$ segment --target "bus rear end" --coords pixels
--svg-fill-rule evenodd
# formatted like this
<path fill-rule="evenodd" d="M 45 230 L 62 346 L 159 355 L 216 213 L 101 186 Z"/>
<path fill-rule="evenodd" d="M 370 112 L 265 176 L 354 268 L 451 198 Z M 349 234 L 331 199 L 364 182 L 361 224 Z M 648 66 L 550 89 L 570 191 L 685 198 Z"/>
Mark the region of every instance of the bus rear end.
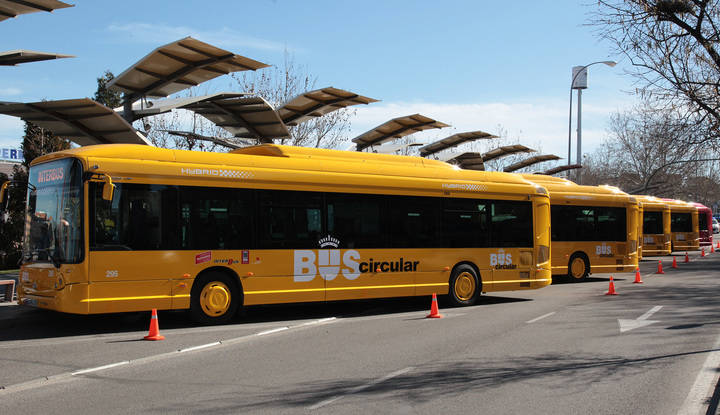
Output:
<path fill-rule="evenodd" d="M 692 203 L 698 210 L 698 220 L 699 242 L 700 247 L 708 247 L 713 244 L 712 214 L 711 209 L 704 205 L 699 203 Z"/>

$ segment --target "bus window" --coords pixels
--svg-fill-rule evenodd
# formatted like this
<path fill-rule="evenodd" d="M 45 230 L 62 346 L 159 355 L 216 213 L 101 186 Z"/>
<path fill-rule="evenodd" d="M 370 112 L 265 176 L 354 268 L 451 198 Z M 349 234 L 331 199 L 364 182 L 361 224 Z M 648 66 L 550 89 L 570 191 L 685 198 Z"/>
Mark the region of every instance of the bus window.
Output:
<path fill-rule="evenodd" d="M 199 250 L 214 249 L 248 249 L 252 243 L 253 203 L 252 190 L 192 187 L 180 187 L 181 234 L 180 238 L 182 249 L 195 249 Z"/>
<path fill-rule="evenodd" d="M 260 219 L 259 224 L 259 249 L 273 249 L 288 248 L 292 249 L 311 248 L 316 248 L 319 240 L 324 233 L 322 223 L 322 194 L 315 192 L 277 191 L 270 190 L 259 192 Z"/>
<path fill-rule="evenodd" d="M 490 236 L 488 219 L 490 211 L 489 202 L 480 200 L 455 198 L 448 198 L 444 200 L 443 218 L 442 222 L 444 239 L 443 246 L 455 248 L 481 248 L 490 246 Z"/>
<path fill-rule="evenodd" d="M 691 213 L 671 213 L 671 232 L 693 232 L 692 219 Z"/>
<path fill-rule="evenodd" d="M 362 248 L 383 248 L 387 247 L 383 230 L 382 217 L 383 198 L 370 195 L 341 194 L 327 193 L 328 233 L 340 241 L 340 247 L 345 247 L 353 249 Z"/>
<path fill-rule="evenodd" d="M 142 250 L 177 249 L 177 192 L 176 187 L 153 185 L 118 184 L 112 201 L 102 200 L 102 184 L 93 182 L 90 187 L 91 201 L 91 208 L 94 212 L 94 222 L 91 227 L 90 244 L 92 250 Z"/>
<path fill-rule="evenodd" d="M 492 232 L 491 245 L 495 247 L 533 247 L 532 237 L 533 233 L 532 226 L 532 208 L 531 203 L 527 202 L 501 201 L 493 201 L 492 206 Z"/>
<path fill-rule="evenodd" d="M 389 222 L 390 248 L 424 248 L 441 247 L 439 227 L 440 229 L 440 206 L 441 200 L 437 198 L 407 197 L 389 197 L 390 224 Z"/>
<path fill-rule="evenodd" d="M 653 211 L 649 211 L 645 210 L 643 214 L 643 235 L 660 235 L 664 234 L 663 227 L 663 221 L 662 212 Z"/>

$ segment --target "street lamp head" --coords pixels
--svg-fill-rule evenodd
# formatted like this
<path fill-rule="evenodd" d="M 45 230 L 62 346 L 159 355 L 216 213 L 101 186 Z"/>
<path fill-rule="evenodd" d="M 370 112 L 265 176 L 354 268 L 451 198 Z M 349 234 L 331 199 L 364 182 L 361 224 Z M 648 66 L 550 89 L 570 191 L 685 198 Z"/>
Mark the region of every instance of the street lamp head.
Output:
<path fill-rule="evenodd" d="M 603 61 L 600 63 L 602 63 L 610 67 L 612 67 L 616 66 L 617 63 L 614 61 Z"/>

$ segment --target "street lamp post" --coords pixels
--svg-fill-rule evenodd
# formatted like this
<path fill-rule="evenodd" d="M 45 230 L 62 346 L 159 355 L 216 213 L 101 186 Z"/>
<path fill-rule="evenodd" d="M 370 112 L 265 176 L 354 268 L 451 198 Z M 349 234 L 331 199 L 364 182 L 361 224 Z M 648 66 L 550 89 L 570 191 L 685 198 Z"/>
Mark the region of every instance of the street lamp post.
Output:
<path fill-rule="evenodd" d="M 573 89 L 578 89 L 578 111 L 577 134 L 577 155 L 576 164 L 582 164 L 581 141 L 581 93 L 582 89 L 587 88 L 587 68 L 596 64 L 604 64 L 611 67 L 615 66 L 617 62 L 611 61 L 598 61 L 582 66 L 573 67 L 573 75 L 570 87 L 568 141 L 568 156 L 567 161 L 569 166 L 571 163 L 571 140 L 572 118 L 572 93 Z M 585 80 L 582 84 L 576 87 L 575 82 L 581 75 L 584 76 Z M 577 181 L 580 185 L 581 173 L 581 169 L 578 169 L 577 174 Z"/>

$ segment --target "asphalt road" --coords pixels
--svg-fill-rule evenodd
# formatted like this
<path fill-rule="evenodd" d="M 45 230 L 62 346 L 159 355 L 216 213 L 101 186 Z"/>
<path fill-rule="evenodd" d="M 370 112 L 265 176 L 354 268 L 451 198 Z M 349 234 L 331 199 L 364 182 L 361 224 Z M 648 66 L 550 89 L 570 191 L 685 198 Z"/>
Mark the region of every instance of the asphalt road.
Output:
<path fill-rule="evenodd" d="M 140 341 L 147 332 L 149 317 L 146 313 L 97 316 L 72 316 L 10 306 L 0 308 L 0 413 L 201 413 L 476 413 L 499 414 L 538 413 L 676 414 L 714 412 L 717 397 L 712 398 L 720 367 L 720 253 L 701 258 L 693 254 L 691 262 L 673 270 L 665 257 L 665 275 L 654 275 L 658 258 L 645 260 L 641 267 L 644 284 L 633 284 L 633 274 L 616 275 L 615 283 L 619 296 L 606 296 L 608 275 L 595 275 L 584 283 L 557 282 L 545 289 L 485 295 L 476 307 L 441 308 L 444 319 L 426 319 L 430 298 L 383 300 L 249 308 L 231 324 L 214 327 L 194 326 L 183 312 L 161 312 L 159 322 L 165 342 Z"/>

